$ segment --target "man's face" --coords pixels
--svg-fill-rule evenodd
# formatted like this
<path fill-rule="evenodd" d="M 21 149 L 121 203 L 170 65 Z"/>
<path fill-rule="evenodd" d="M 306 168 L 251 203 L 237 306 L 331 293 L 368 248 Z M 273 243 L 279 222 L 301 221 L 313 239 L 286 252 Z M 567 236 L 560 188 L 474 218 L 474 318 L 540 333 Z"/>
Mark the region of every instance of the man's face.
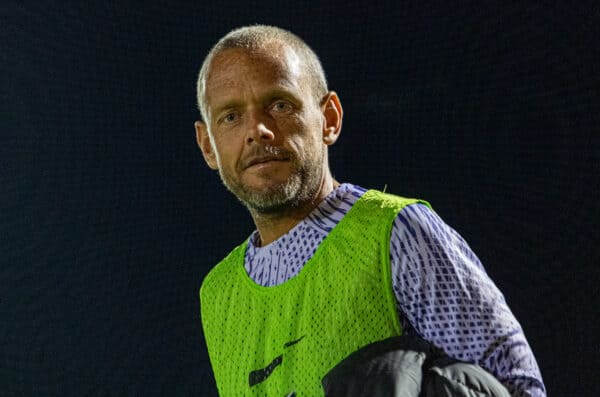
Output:
<path fill-rule="evenodd" d="M 313 198 L 319 189 L 326 164 L 326 147 L 323 141 L 324 116 L 321 107 L 316 101 L 304 72 L 302 63 L 293 50 L 282 45 L 257 53 L 239 49 L 225 50 L 213 59 L 206 81 L 207 124 L 197 123 L 200 145 L 209 166 L 218 170 L 225 186 L 249 208 L 260 213 L 276 213 L 295 207 Z"/>

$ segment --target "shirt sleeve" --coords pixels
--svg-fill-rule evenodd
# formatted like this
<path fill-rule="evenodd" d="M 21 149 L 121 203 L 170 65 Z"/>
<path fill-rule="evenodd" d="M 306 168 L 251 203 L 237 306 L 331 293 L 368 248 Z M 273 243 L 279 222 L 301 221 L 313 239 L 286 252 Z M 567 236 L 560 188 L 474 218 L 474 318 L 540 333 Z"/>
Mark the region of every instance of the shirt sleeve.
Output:
<path fill-rule="evenodd" d="M 394 220 L 390 244 L 391 265 L 393 285 L 401 321 L 424 339 L 442 349 L 451 357 L 463 361 L 474 363 L 486 369 L 505 385 L 512 396 L 528 396 L 545 397 L 546 393 L 538 366 L 520 325 L 510 310 L 502 294 L 486 273 L 479 260 L 462 237 L 442 221 L 437 214 L 423 204 L 414 204 L 405 207 Z"/>

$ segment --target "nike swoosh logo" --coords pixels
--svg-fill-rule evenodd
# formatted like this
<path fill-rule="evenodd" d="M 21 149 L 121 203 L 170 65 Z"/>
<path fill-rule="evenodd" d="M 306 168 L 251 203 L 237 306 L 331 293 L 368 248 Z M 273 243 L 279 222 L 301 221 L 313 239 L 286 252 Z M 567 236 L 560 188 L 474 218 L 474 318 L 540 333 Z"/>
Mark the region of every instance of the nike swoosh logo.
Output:
<path fill-rule="evenodd" d="M 275 368 L 281 364 L 283 360 L 283 355 L 279 355 L 281 356 L 276 357 L 273 361 L 264 368 L 257 370 L 251 371 L 249 375 L 249 383 L 250 387 L 262 382 L 268 378 L 271 374 Z"/>

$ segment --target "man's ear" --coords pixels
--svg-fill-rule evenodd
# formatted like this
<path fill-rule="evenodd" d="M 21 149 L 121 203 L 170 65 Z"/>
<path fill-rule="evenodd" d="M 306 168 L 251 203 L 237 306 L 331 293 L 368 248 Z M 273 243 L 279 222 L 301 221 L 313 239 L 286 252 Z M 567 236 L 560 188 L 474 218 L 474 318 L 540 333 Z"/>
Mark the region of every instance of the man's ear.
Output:
<path fill-rule="evenodd" d="M 321 103 L 321 109 L 324 118 L 323 131 L 323 142 L 327 145 L 331 145 L 335 143 L 341 131 L 343 114 L 343 110 L 338 96 L 334 91 L 330 91 L 323 99 Z"/>
<path fill-rule="evenodd" d="M 196 121 L 194 124 L 196 132 L 197 143 L 201 151 L 206 162 L 211 169 L 216 170 L 218 169 L 218 164 L 216 160 L 216 155 L 213 149 L 208 133 L 206 124 L 200 121 Z"/>

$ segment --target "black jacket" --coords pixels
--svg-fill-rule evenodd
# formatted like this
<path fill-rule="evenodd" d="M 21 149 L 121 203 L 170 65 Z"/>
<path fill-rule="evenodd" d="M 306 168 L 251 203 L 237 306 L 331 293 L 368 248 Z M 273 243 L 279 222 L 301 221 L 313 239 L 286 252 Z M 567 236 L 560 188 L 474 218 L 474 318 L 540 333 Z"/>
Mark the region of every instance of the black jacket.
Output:
<path fill-rule="evenodd" d="M 366 346 L 350 355 L 329 372 L 322 381 L 326 397 L 455 397 L 510 397 L 508 391 L 493 376 L 477 365 L 461 362 L 450 358 L 440 350 L 423 340 L 412 336 L 401 336 L 392 338 Z"/>

